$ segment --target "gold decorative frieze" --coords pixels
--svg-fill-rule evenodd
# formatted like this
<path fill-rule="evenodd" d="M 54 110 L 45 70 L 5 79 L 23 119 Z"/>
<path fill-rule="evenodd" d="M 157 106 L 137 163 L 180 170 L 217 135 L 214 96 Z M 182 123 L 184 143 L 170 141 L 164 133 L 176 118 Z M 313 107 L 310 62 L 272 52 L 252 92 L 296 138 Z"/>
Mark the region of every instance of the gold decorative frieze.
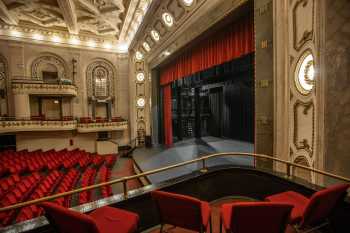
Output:
<path fill-rule="evenodd" d="M 77 122 L 75 120 L 69 121 L 56 121 L 52 120 L 48 121 L 23 120 L 9 120 L 7 121 L 0 121 L 0 133 L 20 132 L 33 131 L 64 131 L 75 130 L 77 126 Z"/>
<path fill-rule="evenodd" d="M 123 131 L 128 129 L 128 121 L 123 121 L 119 122 L 99 122 L 83 123 L 79 123 L 77 127 L 77 131 L 81 133 L 97 132 L 104 131 Z"/>
<path fill-rule="evenodd" d="M 37 83 L 12 83 L 12 90 L 14 94 L 29 94 L 48 95 L 69 96 L 77 96 L 77 88 L 75 85 L 63 84 L 59 84 Z"/>

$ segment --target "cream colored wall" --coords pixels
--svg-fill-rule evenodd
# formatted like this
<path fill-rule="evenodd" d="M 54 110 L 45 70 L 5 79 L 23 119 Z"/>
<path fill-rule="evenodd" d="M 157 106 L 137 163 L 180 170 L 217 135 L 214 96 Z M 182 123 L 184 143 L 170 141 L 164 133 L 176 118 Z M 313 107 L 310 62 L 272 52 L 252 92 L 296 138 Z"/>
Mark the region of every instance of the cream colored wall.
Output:
<path fill-rule="evenodd" d="M 274 27 L 274 39 L 273 43 L 274 53 L 274 115 L 274 152 L 277 157 L 295 163 L 322 170 L 324 169 L 324 156 L 323 149 L 324 143 L 323 134 L 324 120 L 323 105 L 324 89 L 322 66 L 320 58 L 321 49 L 320 46 L 320 31 L 323 17 L 321 7 L 324 0 L 320 1 L 278 0 L 273 0 L 274 12 L 273 29 Z M 313 55 L 316 72 L 314 88 L 308 93 L 304 93 L 299 90 L 294 78 L 299 72 L 300 63 L 308 52 Z M 323 177 L 315 175 L 315 173 L 306 172 L 299 169 L 292 169 L 291 173 L 306 180 L 322 185 L 323 181 Z M 286 173 L 286 165 L 277 164 L 276 169 Z"/>
<path fill-rule="evenodd" d="M 9 66 L 9 72 L 8 87 L 11 87 L 11 80 L 16 79 L 30 79 L 31 75 L 31 65 L 33 61 L 43 53 L 52 53 L 62 58 L 69 68 L 68 75 L 72 75 L 73 66 L 72 61 L 73 59 L 77 60 L 77 67 L 75 79 L 75 84 L 78 88 L 78 95 L 70 101 L 65 99 L 63 103 L 63 115 L 71 115 L 75 117 L 82 117 L 91 116 L 88 103 L 86 84 L 86 68 L 95 58 L 102 58 L 107 60 L 113 64 L 116 74 L 114 78 L 115 100 L 112 109 L 112 116 L 120 116 L 128 120 L 129 118 L 129 88 L 128 75 L 129 63 L 127 54 L 121 54 L 82 49 L 72 48 L 22 42 L 0 40 L 0 53 L 7 59 Z M 39 149 L 43 147 L 46 149 L 57 148 L 72 147 L 68 145 L 72 132 L 46 133 L 37 132 L 32 135 L 28 133 L 17 133 L 17 139 L 18 149 Z M 79 134 L 73 137 L 77 140 L 73 148 L 80 147 L 90 151 L 95 151 L 96 137 L 84 134 Z M 120 145 L 128 145 L 130 140 L 129 131 L 120 133 L 113 132 L 113 138 Z M 9 106 L 9 116 L 15 116 L 14 99 L 11 90 L 8 90 Z M 21 115 L 29 115 L 26 113 L 18 113 Z M 22 109 L 28 110 L 26 107 Z"/>
<path fill-rule="evenodd" d="M 75 133 L 71 132 L 60 132 L 55 131 L 51 132 L 26 132 L 20 133 L 16 135 L 17 146 L 17 150 L 27 149 L 30 151 L 41 149 L 45 151 L 52 149 L 59 150 L 66 148 L 69 150 L 80 148 L 92 153 L 96 152 L 96 133 L 92 133 L 80 134 L 75 135 Z M 70 140 L 73 139 L 73 145 L 70 145 Z"/>
<path fill-rule="evenodd" d="M 96 150 L 98 154 L 103 155 L 107 155 L 112 153 L 116 153 L 118 150 L 118 145 L 109 141 L 97 141 L 96 144 Z"/>

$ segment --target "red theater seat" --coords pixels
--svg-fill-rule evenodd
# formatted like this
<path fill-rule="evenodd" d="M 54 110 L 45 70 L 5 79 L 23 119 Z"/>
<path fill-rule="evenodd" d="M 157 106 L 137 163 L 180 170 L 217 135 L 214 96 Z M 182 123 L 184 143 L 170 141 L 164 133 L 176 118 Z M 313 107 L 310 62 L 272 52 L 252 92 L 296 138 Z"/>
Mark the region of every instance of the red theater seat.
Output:
<path fill-rule="evenodd" d="M 222 226 L 224 226 L 226 232 L 237 233 L 251 233 L 255 232 L 264 233 L 284 233 L 288 220 L 291 211 L 293 207 L 292 205 L 278 203 L 260 202 L 239 202 L 235 203 L 225 204 L 221 206 L 220 225 L 220 233 L 222 232 Z"/>
<path fill-rule="evenodd" d="M 195 198 L 188 196 L 171 193 L 160 191 L 153 191 L 151 194 L 158 208 L 160 213 L 161 227 L 160 232 L 162 232 L 163 225 L 167 224 L 188 229 L 199 232 L 207 232 L 208 222 L 210 225 L 210 232 L 212 232 L 211 215 L 211 210 L 208 202 L 205 202 Z"/>
<path fill-rule="evenodd" d="M 88 232 L 91 233 L 132 233 L 137 231 L 137 227 L 139 219 L 139 217 L 137 214 L 127 211 L 115 208 L 109 207 L 108 206 L 97 209 L 89 214 L 84 214 L 74 211 L 68 209 L 52 203 L 47 202 L 39 204 L 45 211 L 45 215 L 48 216 L 49 222 L 54 226 L 58 228 L 59 232 L 70 233 L 84 233 Z"/>
<path fill-rule="evenodd" d="M 265 199 L 271 202 L 281 202 L 293 205 L 293 208 L 290 219 L 290 223 L 296 226 L 297 229 L 301 230 L 305 229 L 309 227 L 313 227 L 317 229 L 324 226 L 324 225 L 328 224 L 328 218 L 334 208 L 335 208 L 336 204 L 344 198 L 349 187 L 349 184 L 341 184 L 324 189 L 315 193 L 309 198 L 306 197 L 298 193 L 291 191 L 281 193 L 270 196 Z"/>

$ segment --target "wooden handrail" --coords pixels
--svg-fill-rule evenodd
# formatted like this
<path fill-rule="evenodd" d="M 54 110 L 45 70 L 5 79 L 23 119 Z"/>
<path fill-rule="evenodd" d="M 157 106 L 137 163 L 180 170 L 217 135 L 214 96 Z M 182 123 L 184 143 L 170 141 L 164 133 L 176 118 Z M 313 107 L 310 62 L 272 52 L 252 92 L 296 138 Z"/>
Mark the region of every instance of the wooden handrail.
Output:
<path fill-rule="evenodd" d="M 350 183 L 350 178 L 345 177 L 331 173 L 320 170 L 297 164 L 284 160 L 270 156 L 262 154 L 247 153 L 241 152 L 225 152 L 223 153 L 217 153 L 209 155 L 183 162 L 155 169 L 135 175 L 125 177 L 116 179 L 110 181 L 92 185 L 86 187 L 75 189 L 70 191 L 49 196 L 33 200 L 27 201 L 4 207 L 0 208 L 0 212 L 20 208 L 31 205 L 46 201 L 50 201 L 59 198 L 89 190 L 95 189 L 101 187 L 118 183 L 123 183 L 123 192 L 126 199 L 128 198 L 128 192 L 126 183 L 130 180 L 139 178 L 158 173 L 172 169 L 188 165 L 193 163 L 202 162 L 203 167 L 199 170 L 203 172 L 207 171 L 206 165 L 205 161 L 212 158 L 224 156 L 245 156 L 263 159 L 266 159 L 282 163 L 286 165 L 286 174 L 291 177 L 290 170 L 291 167 L 295 167 L 303 169 L 319 174 L 333 178 Z"/>

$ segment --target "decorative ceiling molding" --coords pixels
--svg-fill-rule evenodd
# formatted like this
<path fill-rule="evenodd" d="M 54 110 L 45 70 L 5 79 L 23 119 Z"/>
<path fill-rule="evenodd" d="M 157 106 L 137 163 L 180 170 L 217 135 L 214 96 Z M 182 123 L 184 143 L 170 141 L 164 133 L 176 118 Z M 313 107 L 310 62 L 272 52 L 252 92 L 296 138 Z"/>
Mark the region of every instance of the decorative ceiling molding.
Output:
<path fill-rule="evenodd" d="M 207 30 L 235 10 L 241 9 L 236 15 L 239 16 L 241 11 L 242 13 L 250 7 L 246 4 L 249 0 L 235 0 L 231 1 L 221 0 L 198 0 L 194 1 L 191 7 L 186 7 L 182 4 L 178 4 L 183 0 L 167 0 L 161 2 L 159 7 L 152 7 L 152 10 L 148 11 L 144 21 L 133 40 L 130 46 L 130 52 L 136 53 L 139 50 L 144 56 L 151 69 L 162 63 L 172 54 L 176 52 L 184 46 Z M 166 26 L 162 18 L 163 12 L 168 12 L 176 18 L 173 26 L 169 27 Z M 156 30 L 160 35 L 159 41 L 156 41 L 150 37 L 152 30 Z M 145 50 L 143 44 L 146 40 L 151 48 L 149 52 Z"/>
<path fill-rule="evenodd" d="M 133 39 L 149 7 L 153 0 L 131 0 L 130 5 L 128 9 L 127 14 L 125 18 L 124 23 L 121 30 L 119 38 L 119 42 L 122 43 L 129 45 Z"/>
<path fill-rule="evenodd" d="M 77 20 L 76 9 L 73 0 L 59 0 L 58 2 L 59 6 L 62 11 L 63 15 L 64 18 L 69 32 L 73 34 L 78 34 L 79 32 L 79 28 Z"/>
<path fill-rule="evenodd" d="M 33 0 L 29 1 L 21 0 L 0 0 L 0 37 L 8 39 L 12 39 L 22 41 L 37 40 L 43 42 L 50 42 L 49 36 L 56 35 L 57 37 L 52 40 L 57 45 L 71 45 L 76 47 L 104 48 L 126 53 L 128 51 L 128 47 L 134 36 L 152 0 L 44 0 Z M 111 45 L 101 44 L 101 40 L 103 44 L 106 40 Z M 11 32 L 11 30 L 15 30 L 22 33 Z M 85 44 L 90 40 L 89 45 Z"/>
<path fill-rule="evenodd" d="M 17 25 L 18 23 L 18 19 L 14 16 L 11 15 L 7 7 L 4 3 L 3 0 L 0 0 L 0 19 L 1 19 L 6 23 L 12 25 Z"/>

